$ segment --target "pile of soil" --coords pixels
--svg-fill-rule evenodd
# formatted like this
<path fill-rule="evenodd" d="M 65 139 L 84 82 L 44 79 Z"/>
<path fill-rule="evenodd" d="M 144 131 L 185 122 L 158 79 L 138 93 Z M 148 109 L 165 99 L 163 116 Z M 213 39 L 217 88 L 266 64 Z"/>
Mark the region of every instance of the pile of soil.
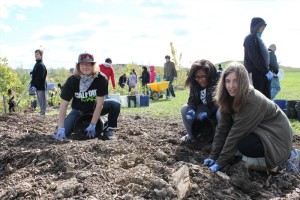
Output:
<path fill-rule="evenodd" d="M 116 199 L 120 200 L 141 199 L 287 199 L 300 199 L 300 176 L 282 172 L 274 174 L 261 173 L 248 170 L 245 166 L 243 161 L 237 161 L 219 173 L 211 173 L 202 163 L 210 151 L 210 143 L 203 147 L 196 143 L 183 145 L 179 143 L 179 138 L 185 133 L 183 125 L 180 119 L 158 118 L 135 115 L 123 115 L 119 116 L 118 129 L 115 139 L 111 141 L 99 139 L 84 139 L 74 136 L 70 139 L 59 141 L 52 139 L 57 121 L 57 116 L 51 116 L 41 117 L 33 113 L 0 115 L 0 199 L 60 199 L 64 198 L 75 199 Z M 294 136 L 294 146 L 299 148 L 300 136 Z"/>

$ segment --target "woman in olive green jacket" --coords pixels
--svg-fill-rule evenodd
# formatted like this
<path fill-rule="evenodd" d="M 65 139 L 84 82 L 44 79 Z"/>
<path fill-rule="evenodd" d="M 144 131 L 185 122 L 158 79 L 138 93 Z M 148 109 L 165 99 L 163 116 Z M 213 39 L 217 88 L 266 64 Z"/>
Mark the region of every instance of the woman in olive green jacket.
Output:
<path fill-rule="evenodd" d="M 215 98 L 221 110 L 221 117 L 216 130 L 211 152 L 208 158 L 204 160 L 204 165 L 208 165 L 210 170 L 216 172 L 223 168 L 233 157 L 238 149 L 244 156 L 255 158 L 259 158 L 264 157 L 267 169 L 272 169 L 288 162 L 286 161 L 294 161 L 296 157 L 299 158 L 296 151 L 292 149 L 292 129 L 289 120 L 279 107 L 272 101 L 265 97 L 262 93 L 255 89 L 250 85 L 248 75 L 244 66 L 239 63 L 231 63 L 222 75 L 221 79 L 218 84 Z M 294 166 L 294 171 L 298 169 Z"/>

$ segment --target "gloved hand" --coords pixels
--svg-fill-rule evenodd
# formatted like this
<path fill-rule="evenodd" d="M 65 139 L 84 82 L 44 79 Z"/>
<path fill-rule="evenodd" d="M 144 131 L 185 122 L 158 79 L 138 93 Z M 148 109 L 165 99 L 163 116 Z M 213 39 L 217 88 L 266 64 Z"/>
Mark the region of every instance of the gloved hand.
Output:
<path fill-rule="evenodd" d="M 198 120 L 202 121 L 208 117 L 208 116 L 207 112 L 200 112 L 197 117 Z"/>
<path fill-rule="evenodd" d="M 186 118 L 189 120 L 191 120 L 195 119 L 195 111 L 193 110 L 189 110 L 186 114 Z"/>
<path fill-rule="evenodd" d="M 273 78 L 273 74 L 270 70 L 266 75 L 267 78 L 270 82 Z"/>
<path fill-rule="evenodd" d="M 215 163 L 215 160 L 208 158 L 204 160 L 203 165 L 210 167 L 211 166 Z"/>
<path fill-rule="evenodd" d="M 90 138 L 94 138 L 96 134 L 96 129 L 95 131 L 96 125 L 91 123 L 89 125 L 85 130 L 86 136 Z"/>
<path fill-rule="evenodd" d="M 223 168 L 223 166 L 216 164 L 212 165 L 210 168 L 209 166 L 209 170 L 214 171 L 212 172 L 216 172 Z"/>
<path fill-rule="evenodd" d="M 62 140 L 62 139 L 66 139 L 65 132 L 65 128 L 63 127 L 58 127 L 57 130 L 56 134 L 52 137 L 55 139 Z"/>
<path fill-rule="evenodd" d="M 35 93 L 37 89 L 35 88 L 37 87 L 32 86 L 30 89 L 32 93 Z"/>
<path fill-rule="evenodd" d="M 174 80 L 178 80 L 178 77 L 174 77 Z"/>

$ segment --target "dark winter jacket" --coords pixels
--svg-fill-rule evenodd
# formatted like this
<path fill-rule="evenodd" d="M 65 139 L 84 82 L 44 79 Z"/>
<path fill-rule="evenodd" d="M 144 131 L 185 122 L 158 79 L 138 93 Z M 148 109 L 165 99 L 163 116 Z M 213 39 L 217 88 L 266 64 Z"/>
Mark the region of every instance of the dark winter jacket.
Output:
<path fill-rule="evenodd" d="M 126 83 L 127 79 L 127 77 L 122 75 L 122 76 L 119 77 L 118 85 L 122 87 L 124 87 Z"/>
<path fill-rule="evenodd" d="M 244 64 L 246 68 L 249 73 L 256 71 L 260 72 L 264 74 L 267 74 L 269 70 L 269 55 L 268 51 L 266 47 L 261 39 L 257 37 L 257 34 L 259 29 L 262 25 L 266 25 L 265 21 L 261 18 L 253 18 L 251 22 L 250 29 L 250 34 L 245 38 L 243 46 L 244 46 Z"/>
<path fill-rule="evenodd" d="M 42 60 L 37 60 L 32 72 L 31 73 L 32 78 L 31 82 L 31 86 L 37 87 L 35 88 L 38 90 L 46 90 L 46 81 L 47 71 L 46 67 L 43 62 Z"/>
<path fill-rule="evenodd" d="M 269 68 L 270 66 L 270 72 L 271 70 L 274 74 L 278 74 L 279 67 L 278 65 L 277 58 L 275 54 L 275 52 L 273 52 L 273 51 L 269 49 L 270 61 Z"/>
<path fill-rule="evenodd" d="M 203 103 L 200 98 L 200 93 L 201 89 L 205 89 L 199 86 L 199 84 L 191 84 L 190 87 L 190 92 L 188 102 L 188 107 L 187 111 L 192 110 L 197 111 L 197 107 Z M 208 111 L 209 109 L 208 115 L 211 116 L 215 116 L 216 113 L 218 109 L 218 107 L 213 99 L 213 93 L 214 93 L 217 82 L 217 80 L 213 80 L 211 84 L 206 88 L 206 96 Z"/>
<path fill-rule="evenodd" d="M 142 72 L 142 77 L 141 75 L 142 80 L 142 84 L 143 86 L 150 82 L 150 75 L 149 71 L 145 70 Z"/>
<path fill-rule="evenodd" d="M 177 72 L 175 66 L 173 62 L 169 61 L 170 62 L 166 62 L 164 65 L 164 76 L 163 74 L 164 79 L 168 78 L 169 77 L 177 77 Z"/>

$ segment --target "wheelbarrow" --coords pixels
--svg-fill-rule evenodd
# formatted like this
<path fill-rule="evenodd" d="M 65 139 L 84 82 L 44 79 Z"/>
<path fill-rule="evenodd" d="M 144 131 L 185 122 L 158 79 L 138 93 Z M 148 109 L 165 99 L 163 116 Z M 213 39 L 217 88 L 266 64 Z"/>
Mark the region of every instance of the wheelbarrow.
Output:
<path fill-rule="evenodd" d="M 163 92 L 168 89 L 169 85 L 169 81 L 163 81 L 161 82 L 156 82 L 148 84 L 146 85 L 152 90 L 151 94 L 151 98 L 154 100 L 157 100 L 163 96 L 162 93 Z"/>

